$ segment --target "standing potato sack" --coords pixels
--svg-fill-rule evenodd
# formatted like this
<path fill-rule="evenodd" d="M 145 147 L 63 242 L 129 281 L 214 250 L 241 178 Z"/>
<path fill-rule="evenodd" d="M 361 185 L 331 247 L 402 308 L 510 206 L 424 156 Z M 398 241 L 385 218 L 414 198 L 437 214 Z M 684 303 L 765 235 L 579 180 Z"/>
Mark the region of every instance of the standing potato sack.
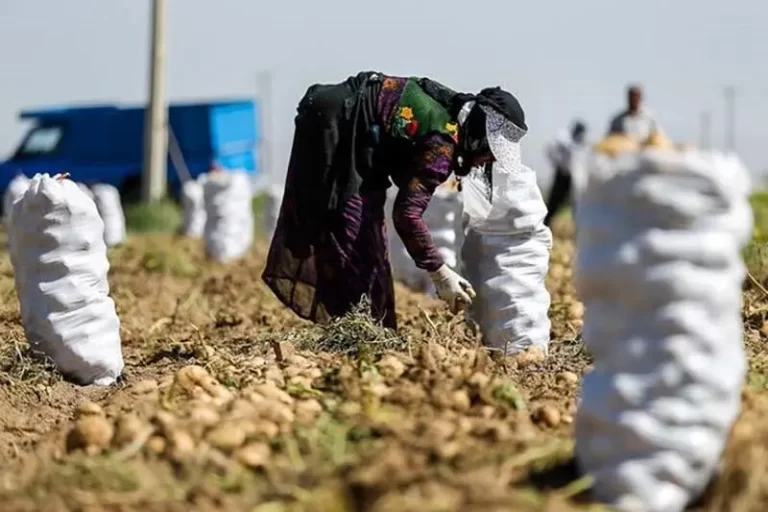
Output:
<path fill-rule="evenodd" d="M 739 252 L 751 235 L 752 214 L 747 198 L 750 186 L 748 174 L 735 157 L 699 151 L 681 152 L 656 149 L 605 151 L 591 155 L 587 163 L 589 178 L 577 214 L 576 288 L 586 308 L 584 339 L 594 357 L 594 370 L 583 378 L 582 401 L 575 421 L 576 457 L 582 469 L 595 476 L 595 497 L 626 511 L 679 512 L 700 495 L 715 471 L 731 427 L 738 414 L 746 364 L 742 338 L 741 288 L 746 272 Z"/>
<path fill-rule="evenodd" d="M 126 224 L 119 191 L 116 187 L 108 184 L 95 184 L 91 189 L 95 203 L 104 223 L 104 238 L 107 246 L 114 246 L 124 242 L 126 235 Z"/>
<path fill-rule="evenodd" d="M 217 171 L 209 173 L 203 185 L 206 220 L 204 232 L 204 238 L 207 255 L 220 262 L 225 263 L 238 259 L 245 255 L 253 242 L 254 234 L 254 225 L 252 205 L 252 190 L 249 178 L 246 173 L 237 171 Z"/>
<path fill-rule="evenodd" d="M 182 200 L 183 212 L 182 231 L 184 235 L 193 238 L 202 238 L 205 229 L 206 217 L 203 184 L 207 175 L 204 173 L 198 176 L 196 180 L 188 180 L 182 184 Z"/>
<path fill-rule="evenodd" d="M 513 354 L 535 346 L 546 354 L 548 350 L 551 324 L 548 315 L 551 299 L 545 284 L 553 235 L 544 223 L 547 210 L 537 183 L 535 172 L 521 163 L 519 142 L 526 132 L 488 112 L 487 122 L 488 140 L 496 159 L 491 169 L 476 168 L 462 183 L 464 214 L 466 229 L 461 252 L 462 270 L 478 294 L 469 312 L 472 319 L 479 324 L 486 345 Z"/>
<path fill-rule="evenodd" d="M 109 385 L 115 382 L 124 367 L 119 330 L 120 324 L 113 301 L 109 296 L 107 249 L 103 238 L 104 226 L 95 204 L 76 183 L 58 176 L 35 175 L 25 194 L 14 204 L 10 229 L 9 246 L 24 329 L 31 346 L 43 352 L 53 360 L 62 374 L 81 384 Z"/>
<path fill-rule="evenodd" d="M 76 182 L 77 185 L 81 190 L 84 194 L 92 200 L 94 200 L 94 194 L 92 190 L 89 186 L 84 183 L 78 182 Z"/>
<path fill-rule="evenodd" d="M 10 222 L 10 217 L 14 201 L 23 195 L 29 186 L 30 180 L 24 174 L 19 174 L 10 181 L 3 198 L 3 222 L 7 229 Z"/>

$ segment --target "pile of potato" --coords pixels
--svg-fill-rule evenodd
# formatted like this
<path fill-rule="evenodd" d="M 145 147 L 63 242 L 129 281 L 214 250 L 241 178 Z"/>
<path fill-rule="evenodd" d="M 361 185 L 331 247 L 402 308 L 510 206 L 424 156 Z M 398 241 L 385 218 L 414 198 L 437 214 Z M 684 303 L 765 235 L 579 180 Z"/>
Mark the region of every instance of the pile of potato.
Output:
<path fill-rule="evenodd" d="M 295 364 L 281 370 L 276 367 L 266 370 L 263 383 L 251 385 L 237 392 L 230 391 L 201 366 L 189 366 L 179 369 L 173 378 L 160 383 L 153 381 L 142 381 L 132 387 L 131 392 L 164 405 L 146 420 L 133 412 L 110 419 L 98 404 L 87 402 L 78 407 L 77 418 L 67 438 L 68 451 L 83 450 L 92 456 L 108 450 L 130 453 L 144 451 L 181 463 L 189 461 L 202 462 L 224 458 L 233 458 L 247 467 L 260 467 L 272 453 L 268 442 L 280 434 L 289 432 L 296 423 L 310 425 L 324 409 L 317 399 L 295 399 L 280 387 L 288 380 L 294 385 L 311 386 L 312 379 L 320 376 L 320 371 L 314 364 L 299 356 L 294 356 Z"/>

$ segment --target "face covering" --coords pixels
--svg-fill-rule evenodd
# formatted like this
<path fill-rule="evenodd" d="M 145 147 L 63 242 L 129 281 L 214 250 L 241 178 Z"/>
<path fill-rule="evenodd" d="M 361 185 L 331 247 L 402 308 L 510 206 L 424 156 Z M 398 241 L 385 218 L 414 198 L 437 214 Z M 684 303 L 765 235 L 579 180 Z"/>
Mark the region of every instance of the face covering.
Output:
<path fill-rule="evenodd" d="M 519 142 L 526 133 L 526 130 L 517 126 L 510 120 L 505 117 L 493 108 L 488 106 L 480 106 L 485 114 L 485 128 L 487 144 L 495 160 L 495 164 L 509 171 L 516 171 L 522 166 Z"/>
<path fill-rule="evenodd" d="M 521 166 L 519 141 L 528 132 L 524 113 L 518 100 L 510 93 L 498 87 L 484 89 L 471 100 L 464 103 L 459 111 L 458 118 L 460 128 L 459 145 L 456 152 L 458 156 L 454 166 L 457 176 L 467 176 L 476 165 L 490 167 L 492 162 L 482 162 L 490 155 L 495 161 L 511 170 Z"/>

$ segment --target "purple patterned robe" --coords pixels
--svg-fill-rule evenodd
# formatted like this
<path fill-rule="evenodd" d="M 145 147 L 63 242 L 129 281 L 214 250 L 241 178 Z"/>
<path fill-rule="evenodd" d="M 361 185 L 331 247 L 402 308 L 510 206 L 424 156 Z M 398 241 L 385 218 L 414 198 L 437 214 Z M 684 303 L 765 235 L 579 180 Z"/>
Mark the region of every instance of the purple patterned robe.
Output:
<path fill-rule="evenodd" d="M 298 126 L 286 183 L 286 191 L 264 274 L 264 280 L 282 301 L 301 317 L 322 323 L 346 313 L 366 294 L 371 300 L 371 314 L 387 327 L 396 328 L 393 280 L 388 255 L 385 215 L 386 187 L 364 183 L 358 192 L 345 199 L 339 210 L 341 214 L 322 223 L 320 242 L 298 255 L 288 248 L 291 240 L 302 237 L 300 223 L 290 221 L 297 205 L 292 204 L 292 191 L 306 182 L 306 165 L 301 165 L 301 136 L 323 137 L 323 134 L 300 134 Z M 440 134 L 431 134 L 419 141 L 419 151 L 407 158 L 388 159 L 390 168 L 375 169 L 377 173 L 385 173 L 399 188 L 392 213 L 394 225 L 406 248 L 418 267 L 430 272 L 437 270 L 444 263 L 434 245 L 427 226 L 422 217 L 436 188 L 449 178 L 453 160 L 454 142 L 450 137 Z M 395 119 L 397 105 L 406 83 L 406 78 L 385 77 L 375 105 L 376 122 L 387 129 Z M 330 147 L 332 152 L 344 140 L 340 140 Z"/>

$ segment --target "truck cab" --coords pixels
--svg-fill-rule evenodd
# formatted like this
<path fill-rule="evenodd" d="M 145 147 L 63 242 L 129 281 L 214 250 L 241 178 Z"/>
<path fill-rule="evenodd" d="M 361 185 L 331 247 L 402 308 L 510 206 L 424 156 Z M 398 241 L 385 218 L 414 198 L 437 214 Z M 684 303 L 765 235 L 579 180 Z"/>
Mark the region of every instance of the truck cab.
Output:
<path fill-rule="evenodd" d="M 31 121 L 32 125 L 8 160 L 0 163 L 0 194 L 4 194 L 12 178 L 20 173 L 30 177 L 37 173 L 50 173 L 69 172 L 72 180 L 86 184 L 105 183 L 118 187 L 125 203 L 140 198 L 143 159 L 145 111 L 144 107 L 125 107 L 114 105 L 88 105 L 23 111 L 19 114 L 21 119 Z M 182 182 L 187 176 L 193 178 L 209 170 L 213 161 L 221 168 L 243 170 L 255 176 L 258 170 L 256 148 L 260 136 L 257 124 L 256 103 L 251 100 L 226 100 L 212 102 L 171 104 L 168 110 L 168 122 L 172 134 L 169 138 L 169 150 L 182 157 L 168 160 L 168 193 L 173 197 L 178 196 Z"/>

